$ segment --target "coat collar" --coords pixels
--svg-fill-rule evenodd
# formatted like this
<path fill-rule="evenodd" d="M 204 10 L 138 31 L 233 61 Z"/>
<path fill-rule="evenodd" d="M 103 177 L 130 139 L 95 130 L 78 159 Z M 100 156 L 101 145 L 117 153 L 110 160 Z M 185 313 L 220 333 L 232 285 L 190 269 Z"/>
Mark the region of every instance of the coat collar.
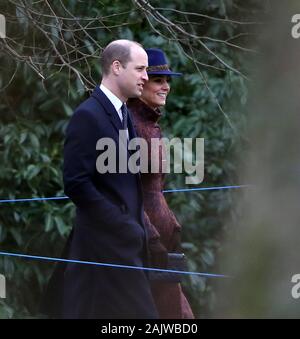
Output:
<path fill-rule="evenodd" d="M 107 114 L 109 115 L 111 122 L 115 128 L 117 132 L 121 129 L 122 129 L 122 125 L 120 119 L 116 110 L 114 106 L 108 98 L 99 87 L 97 85 L 92 94 L 92 95 L 101 105 Z"/>
<path fill-rule="evenodd" d="M 162 112 L 158 109 L 155 110 L 151 108 L 141 100 L 139 99 L 130 99 L 128 102 L 128 107 L 134 112 L 134 116 L 136 116 L 143 121 L 151 121 L 156 122 L 161 118 L 162 114 Z"/>
<path fill-rule="evenodd" d="M 123 102 L 112 92 L 106 87 L 102 84 L 99 86 L 101 91 L 103 92 L 113 105 L 114 106 L 116 111 L 118 112 L 120 111 L 123 104 Z"/>
<path fill-rule="evenodd" d="M 94 90 L 92 94 L 92 97 L 94 97 L 104 109 L 107 114 L 109 115 L 111 122 L 118 133 L 121 128 L 122 130 L 122 125 L 117 112 L 114 106 L 108 98 L 103 92 L 98 85 Z M 133 126 L 132 121 L 132 115 L 129 109 L 128 110 L 128 128 L 130 140 L 131 139 L 136 137 L 136 133 Z"/>

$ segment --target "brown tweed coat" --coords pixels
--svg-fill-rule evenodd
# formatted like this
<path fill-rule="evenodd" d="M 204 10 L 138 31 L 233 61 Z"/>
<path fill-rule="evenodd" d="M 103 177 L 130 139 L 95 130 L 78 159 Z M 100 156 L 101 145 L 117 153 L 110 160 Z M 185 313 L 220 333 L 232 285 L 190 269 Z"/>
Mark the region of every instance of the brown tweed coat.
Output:
<path fill-rule="evenodd" d="M 142 173 L 141 175 L 144 203 L 146 228 L 148 231 L 150 240 L 151 239 L 160 237 L 161 242 L 169 252 L 175 252 L 178 248 L 178 244 L 174 243 L 174 234 L 182 229 L 180 224 L 179 224 L 171 210 L 170 210 L 162 192 L 164 184 L 164 175 L 161 169 L 162 162 L 165 158 L 164 150 L 160 149 L 160 173 Z M 183 319 L 194 318 L 191 308 L 182 291 L 180 283 L 151 282 L 151 287 L 154 300 L 161 318 L 164 319 Z M 154 110 L 138 99 L 133 99 L 128 102 L 128 107 L 132 113 L 133 124 L 139 137 L 143 138 L 147 141 L 149 153 L 148 159 L 150 167 L 151 138 L 162 138 L 162 134 L 158 121 L 162 114 L 159 110 Z"/>

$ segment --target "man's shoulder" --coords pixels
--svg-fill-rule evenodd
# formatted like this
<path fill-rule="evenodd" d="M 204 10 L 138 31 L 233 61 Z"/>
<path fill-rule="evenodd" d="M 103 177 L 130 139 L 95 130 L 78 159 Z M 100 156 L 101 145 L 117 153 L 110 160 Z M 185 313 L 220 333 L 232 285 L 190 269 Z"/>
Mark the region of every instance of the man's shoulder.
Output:
<path fill-rule="evenodd" d="M 76 107 L 74 111 L 73 116 L 80 116 L 82 115 L 94 117 L 98 117 L 104 113 L 104 109 L 102 106 L 94 97 L 91 96 L 88 98 Z"/>
<path fill-rule="evenodd" d="M 96 112 L 103 112 L 108 108 L 109 104 L 108 98 L 104 94 L 99 87 L 96 87 L 89 97 L 85 100 L 75 109 L 74 113 L 82 111 L 86 111 L 90 113 L 90 114 L 94 114 Z"/>

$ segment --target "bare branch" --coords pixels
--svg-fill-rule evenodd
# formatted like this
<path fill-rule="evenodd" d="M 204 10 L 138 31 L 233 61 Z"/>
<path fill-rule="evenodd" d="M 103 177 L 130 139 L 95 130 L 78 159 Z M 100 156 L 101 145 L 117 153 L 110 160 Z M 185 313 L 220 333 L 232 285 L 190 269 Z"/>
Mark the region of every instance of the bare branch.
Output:
<path fill-rule="evenodd" d="M 99 30 L 113 34 L 119 28 L 128 27 L 136 21 L 145 18 L 152 32 L 160 36 L 166 41 L 181 47 L 184 56 L 193 62 L 195 66 L 210 70 L 234 72 L 240 76 L 246 77 L 236 65 L 231 65 L 222 54 L 222 44 L 243 53 L 256 52 L 240 43 L 235 43 L 236 39 L 245 37 L 248 33 L 235 28 L 233 36 L 212 36 L 208 34 L 200 33 L 202 29 L 199 25 L 212 21 L 219 25 L 230 25 L 236 27 L 245 27 L 259 23 L 248 21 L 240 21 L 231 19 L 224 16 L 220 18 L 203 14 L 160 7 L 154 8 L 149 0 L 131 0 L 134 5 L 131 11 L 124 11 L 108 15 L 101 15 L 77 17 L 63 0 L 53 2 L 48 0 L 7 0 L 13 8 L 18 8 L 17 15 L 11 13 L 4 13 L 8 22 L 15 28 L 16 34 L 0 40 L 0 48 L 18 62 L 26 63 L 40 78 L 46 80 L 64 69 L 68 69 L 69 76 L 75 75 L 86 90 L 90 90 L 95 83 L 93 76 L 93 68 L 103 48 L 101 41 L 97 38 Z M 127 21 L 130 13 L 143 13 L 131 19 Z M 194 22 L 189 19 L 200 19 L 199 22 Z M 22 31 L 18 29 L 22 26 Z"/>
<path fill-rule="evenodd" d="M 197 42 L 210 54 L 218 61 L 224 66 L 230 70 L 240 75 L 245 78 L 248 78 L 235 68 L 229 65 L 226 61 L 210 48 L 202 41 L 201 37 L 190 33 L 186 31 L 181 27 L 172 22 L 164 16 L 153 7 L 150 4 L 147 0 L 133 0 L 140 9 L 145 13 L 147 13 L 152 16 L 152 18 L 165 27 L 169 31 L 174 30 L 177 34 L 181 34 L 191 39 L 197 43 Z"/>
<path fill-rule="evenodd" d="M 241 25 L 256 25 L 261 24 L 263 23 L 255 22 L 243 22 L 230 19 L 214 17 L 206 15 L 200 13 L 188 12 L 176 10 L 177 9 L 167 8 L 157 7 L 156 10 L 164 11 L 168 11 L 173 12 L 184 15 L 189 15 L 203 18 L 211 20 L 218 21 L 224 23 L 234 24 Z"/>

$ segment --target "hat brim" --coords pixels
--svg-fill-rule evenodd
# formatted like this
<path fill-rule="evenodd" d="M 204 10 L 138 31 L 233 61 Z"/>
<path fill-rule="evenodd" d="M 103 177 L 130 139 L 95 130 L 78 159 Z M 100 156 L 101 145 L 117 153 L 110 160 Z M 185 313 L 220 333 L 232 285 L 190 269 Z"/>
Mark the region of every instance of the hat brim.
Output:
<path fill-rule="evenodd" d="M 149 75 L 159 75 L 174 76 L 182 76 L 182 73 L 177 73 L 169 71 L 150 71 L 146 73 Z"/>

